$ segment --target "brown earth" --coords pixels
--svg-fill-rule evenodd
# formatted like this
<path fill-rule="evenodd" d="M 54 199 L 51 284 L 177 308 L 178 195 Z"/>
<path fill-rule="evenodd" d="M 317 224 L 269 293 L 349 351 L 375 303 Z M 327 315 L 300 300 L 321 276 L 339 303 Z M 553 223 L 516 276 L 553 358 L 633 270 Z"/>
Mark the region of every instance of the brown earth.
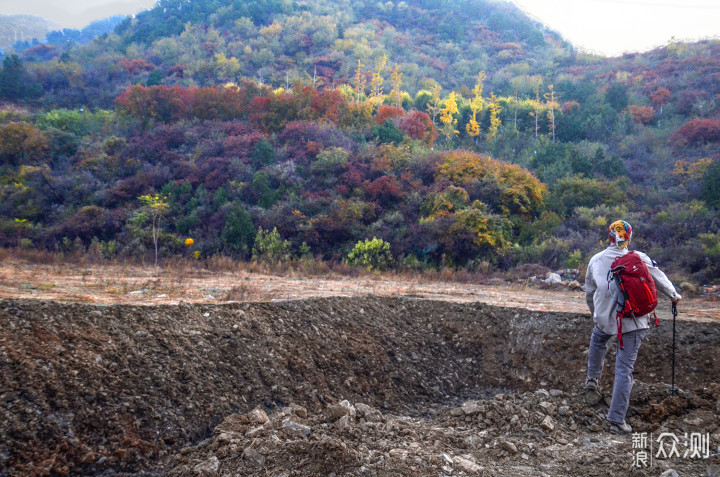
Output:
<path fill-rule="evenodd" d="M 13 298 L 0 300 L 0 475 L 329 475 L 625 475 L 632 461 L 631 439 L 605 433 L 602 417 L 605 405 L 590 409 L 582 402 L 581 389 L 591 322 L 588 315 L 498 307 L 476 302 L 448 302 L 405 297 L 368 296 L 319 298 L 268 303 L 188 304 L 143 306 L 78 304 Z M 680 397 L 668 396 L 672 327 L 667 321 L 651 333 L 636 366 L 637 383 L 628 420 L 640 432 L 710 433 L 713 454 L 720 443 L 719 322 L 708 319 L 679 321 L 677 332 L 677 382 L 681 388 Z M 659 460 L 636 475 L 657 475 L 670 465 L 683 475 L 701 475 L 720 463 L 716 456 L 705 459 Z M 613 356 L 608 356 L 606 377 L 611 381 Z M 267 422 L 257 418 L 260 409 L 270 415 Z"/>
<path fill-rule="evenodd" d="M 371 273 L 364 273 L 354 277 L 328 272 L 318 276 L 312 276 L 292 270 L 279 274 L 260 273 L 253 270 L 251 265 L 234 262 L 208 263 L 213 269 L 205 268 L 202 263 L 186 262 L 171 263 L 161 267 L 149 267 L 122 265 L 90 265 L 59 262 L 48 264 L 29 263 L 12 257 L 5 259 L 0 254 L 0 298 L 27 298 L 78 303 L 152 305 L 190 303 L 260 302 L 303 299 L 317 297 L 346 297 L 371 295 L 389 297 L 407 297 L 456 302 L 481 302 L 493 305 L 521 308 L 537 311 L 588 313 L 583 291 L 565 286 L 550 287 L 540 283 L 533 284 L 528 280 L 533 272 L 514 280 L 473 276 L 471 282 L 458 282 L 450 271 L 445 278 Z M 680 318 L 695 321 L 720 320 L 720 296 L 715 286 L 715 294 L 696 297 L 686 295 L 680 307 Z M 662 300 L 657 312 L 661 319 L 671 319 L 669 302 Z"/>

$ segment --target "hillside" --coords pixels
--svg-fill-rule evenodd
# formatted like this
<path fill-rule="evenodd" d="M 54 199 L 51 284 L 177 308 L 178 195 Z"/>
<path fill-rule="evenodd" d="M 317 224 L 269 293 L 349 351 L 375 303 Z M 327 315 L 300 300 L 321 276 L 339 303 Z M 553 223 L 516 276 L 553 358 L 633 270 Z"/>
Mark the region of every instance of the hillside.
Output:
<path fill-rule="evenodd" d="M 554 268 L 578 267 L 600 248 L 606 225 L 623 216 L 636 228 L 635 245 L 651 254 L 679 282 L 686 279 L 702 284 L 720 278 L 719 158 L 720 126 L 720 42 L 674 43 L 648 53 L 606 59 L 582 54 L 508 3 L 477 0 L 384 3 L 331 1 L 294 2 L 267 0 L 227 3 L 166 0 L 88 44 L 41 45 L 5 58 L 0 79 L 0 97 L 10 103 L 0 119 L 0 137 L 6 138 L 0 158 L 0 246 L 149 260 L 170 255 L 229 256 L 272 263 L 326 261 L 366 267 L 413 269 L 462 268 L 473 271 L 508 270 L 531 262 Z M 161 212 L 162 228 L 153 235 L 153 211 Z"/>
<path fill-rule="evenodd" d="M 62 27 L 58 23 L 36 15 L 10 15 L 0 14 L 0 48 L 7 48 L 19 41 L 31 41 L 35 39 L 39 41 L 45 38 L 45 34 Z"/>

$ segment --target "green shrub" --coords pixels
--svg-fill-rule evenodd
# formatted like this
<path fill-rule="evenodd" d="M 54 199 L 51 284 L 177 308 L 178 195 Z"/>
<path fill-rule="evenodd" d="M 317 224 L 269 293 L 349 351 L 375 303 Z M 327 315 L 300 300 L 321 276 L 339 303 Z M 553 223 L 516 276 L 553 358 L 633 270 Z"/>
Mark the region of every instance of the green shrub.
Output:
<path fill-rule="evenodd" d="M 363 241 L 358 241 L 354 248 L 347 256 L 347 263 L 365 268 L 369 270 L 385 270 L 392 263 L 393 259 L 390 249 L 390 244 L 381 239 L 374 237 L 372 240 L 366 239 Z"/>
<path fill-rule="evenodd" d="M 252 251 L 253 259 L 260 261 L 264 261 L 272 263 L 277 263 L 289 260 L 292 255 L 291 249 L 292 243 L 288 240 L 283 240 L 275 227 L 270 233 L 260 227 L 257 233 Z"/>
<path fill-rule="evenodd" d="M 576 249 L 571 253 L 569 255 L 564 264 L 569 268 L 573 268 L 574 269 L 578 268 L 583 261 L 581 251 Z"/>

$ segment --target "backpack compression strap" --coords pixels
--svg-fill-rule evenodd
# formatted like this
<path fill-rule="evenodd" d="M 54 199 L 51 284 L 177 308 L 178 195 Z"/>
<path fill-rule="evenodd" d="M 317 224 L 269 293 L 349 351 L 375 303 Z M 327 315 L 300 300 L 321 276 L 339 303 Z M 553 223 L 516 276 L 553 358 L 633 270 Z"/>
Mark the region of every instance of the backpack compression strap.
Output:
<path fill-rule="evenodd" d="M 617 285 L 618 289 L 618 298 L 616 302 L 616 323 L 618 332 L 617 336 L 619 349 L 624 349 L 624 344 L 622 338 L 622 316 L 625 309 L 628 308 L 633 311 L 637 309 L 632 303 L 628 294 L 624 288 L 620 274 L 626 267 L 621 265 L 611 269 L 608 273 L 608 286 L 610 285 L 610 281 L 614 281 Z"/>

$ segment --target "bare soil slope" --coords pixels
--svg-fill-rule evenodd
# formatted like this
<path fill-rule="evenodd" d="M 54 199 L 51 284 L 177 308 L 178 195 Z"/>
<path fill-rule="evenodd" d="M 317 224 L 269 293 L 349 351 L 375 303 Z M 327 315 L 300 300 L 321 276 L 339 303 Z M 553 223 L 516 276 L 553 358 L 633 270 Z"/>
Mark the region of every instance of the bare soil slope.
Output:
<path fill-rule="evenodd" d="M 586 347 L 591 326 L 588 315 L 501 308 L 478 303 L 459 303 L 369 296 L 352 298 L 323 298 L 273 303 L 189 304 L 153 306 L 64 304 L 33 300 L 0 300 L 0 475 L 104 474 L 173 471 L 183 475 L 267 475 L 253 464 L 277 454 L 276 475 L 348 475 L 371 470 L 371 475 L 399 475 L 413 472 L 436 475 L 446 467 L 457 472 L 483 472 L 454 457 L 500 465 L 528 455 L 528 476 L 554 459 L 528 449 L 573 442 L 601 432 L 600 407 L 582 418 L 573 417 L 585 409 L 577 390 L 584 374 Z M 683 322 L 678 328 L 678 382 L 687 392 L 672 406 L 662 384 L 670 381 L 671 326 L 666 322 L 651 334 L 637 366 L 637 379 L 655 386 L 633 401 L 632 421 L 638 429 L 653 430 L 691 416 L 694 428 L 716 433 L 720 423 L 717 413 L 720 327 L 716 322 Z M 416 461 L 384 459 L 389 468 L 363 459 L 370 454 L 369 441 L 384 456 L 396 448 L 422 450 L 433 457 Z M 327 408 L 343 400 L 368 406 L 338 429 Z M 285 418 L 299 413 L 285 409 L 291 404 L 302 407 L 310 434 L 286 427 Z M 237 436 L 207 439 L 216 425 L 235 414 Z M 271 415 L 270 423 L 249 435 L 251 420 L 243 415 L 258 407 Z M 626 437 L 607 461 L 620 468 L 629 464 L 630 442 Z M 456 407 L 468 400 L 487 399 L 482 412 L 458 415 Z M 483 443 L 464 444 L 466 457 L 454 455 L 452 449 L 471 434 L 479 434 Z M 578 471 L 571 464 L 548 475 L 579 475 L 596 465 L 591 462 Z M 292 467 L 300 454 L 323 460 L 303 470 Z M 549 415 L 557 421 L 557 436 L 536 421 Z M 584 462 L 604 454 L 599 446 L 584 453 Z M 364 414 L 382 413 L 371 432 Z M 274 446 L 289 435 L 292 439 L 283 455 Z M 200 441 L 202 446 L 173 457 L 180 448 Z M 557 415 L 562 406 L 575 414 Z M 520 452 L 515 458 L 508 440 Z M 558 390 L 547 396 L 538 389 Z"/>

